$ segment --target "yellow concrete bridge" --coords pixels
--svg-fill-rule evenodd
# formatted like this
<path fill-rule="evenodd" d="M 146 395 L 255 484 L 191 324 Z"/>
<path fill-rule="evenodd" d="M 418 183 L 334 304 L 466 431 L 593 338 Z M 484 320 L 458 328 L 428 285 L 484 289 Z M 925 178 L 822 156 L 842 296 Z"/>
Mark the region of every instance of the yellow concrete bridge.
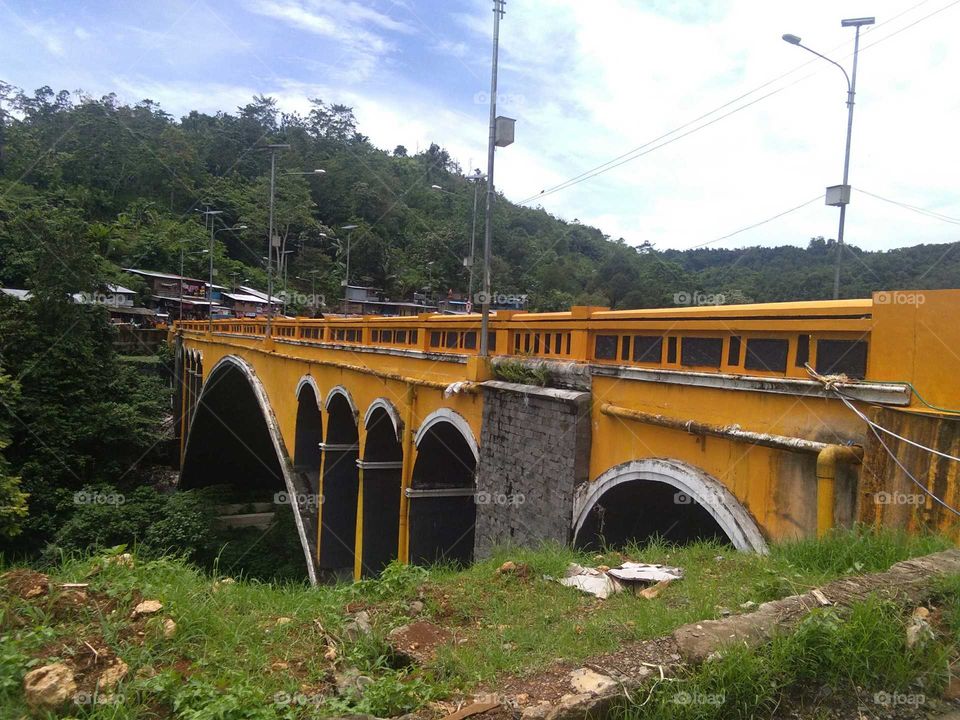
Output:
<path fill-rule="evenodd" d="M 184 322 L 176 326 L 182 488 L 227 484 L 242 498 L 291 503 L 312 581 L 321 573 L 351 571 L 355 577 L 375 575 L 394 558 L 404 562 L 469 561 L 497 544 L 529 544 L 550 540 L 588 547 L 659 535 L 673 541 L 717 536 L 741 550 L 764 551 L 769 541 L 806 536 L 856 522 L 952 530 L 960 500 L 956 481 L 960 400 L 960 290 L 876 293 L 871 299 L 618 311 L 586 306 L 559 313 L 498 312 L 490 319 L 490 362 L 478 358 L 480 315 L 293 319 L 263 319 Z"/>

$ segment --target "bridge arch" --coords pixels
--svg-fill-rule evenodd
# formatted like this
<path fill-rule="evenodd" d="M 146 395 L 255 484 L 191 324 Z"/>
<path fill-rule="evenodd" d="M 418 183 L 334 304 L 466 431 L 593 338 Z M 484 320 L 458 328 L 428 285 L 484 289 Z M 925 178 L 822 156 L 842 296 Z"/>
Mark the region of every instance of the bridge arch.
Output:
<path fill-rule="evenodd" d="M 574 500 L 573 527 L 574 542 L 577 547 L 589 547 L 603 534 L 603 526 L 607 521 L 612 525 L 611 532 L 618 540 L 642 539 L 658 533 L 669 539 L 689 539 L 723 535 L 737 550 L 766 553 L 767 545 L 758 525 L 748 511 L 720 481 L 696 467 L 671 459 L 649 458 L 624 463 L 609 469 L 592 482 L 581 486 Z M 605 498 L 608 504 L 600 503 Z"/>
<path fill-rule="evenodd" d="M 411 481 L 409 511 L 409 560 L 417 564 L 430 564 L 436 562 L 451 562 L 464 565 L 472 562 L 476 521 L 475 476 L 479 453 L 479 447 L 468 422 L 457 413 L 447 408 L 440 408 L 425 418 L 415 434 L 417 453 Z"/>
<path fill-rule="evenodd" d="M 236 356 L 229 355 L 222 358 L 210 371 L 198 394 L 196 410 L 187 435 L 180 481 L 180 488 L 189 489 L 218 484 L 223 477 L 232 485 L 244 491 L 276 501 L 279 492 L 285 495 L 292 507 L 295 524 L 304 554 L 311 583 L 317 582 L 310 542 L 296 498 L 305 490 L 299 486 L 266 392 L 251 364 Z"/>
<path fill-rule="evenodd" d="M 399 436 L 396 411 L 388 401 L 379 399 L 374 401 L 368 409 L 364 419 L 365 438 L 363 443 L 362 470 L 362 553 L 361 574 L 365 576 L 376 576 L 393 560 L 397 559 L 399 552 L 399 518 L 401 505 L 403 454 Z"/>
<path fill-rule="evenodd" d="M 343 385 L 336 385 L 328 393 L 324 402 L 324 407 L 329 410 L 332 403 L 337 396 L 341 396 L 347 404 L 354 419 L 354 423 L 359 417 L 359 412 L 356 404 L 350 392 Z"/>
<path fill-rule="evenodd" d="M 359 455 L 359 438 L 356 406 L 349 392 L 341 386 L 336 386 L 328 392 L 324 404 L 327 413 L 323 449 L 322 472 L 322 500 L 319 513 L 320 530 L 318 535 L 320 567 L 339 575 L 353 574 L 355 566 L 359 480 L 357 462 Z"/>
<path fill-rule="evenodd" d="M 368 428 L 371 426 L 371 422 L 374 418 L 375 412 L 379 409 L 386 413 L 393 427 L 395 436 L 399 440 L 402 428 L 402 422 L 398 411 L 393 403 L 385 398 L 381 397 L 376 399 L 371 403 L 366 412 L 364 418 L 364 426 Z"/>

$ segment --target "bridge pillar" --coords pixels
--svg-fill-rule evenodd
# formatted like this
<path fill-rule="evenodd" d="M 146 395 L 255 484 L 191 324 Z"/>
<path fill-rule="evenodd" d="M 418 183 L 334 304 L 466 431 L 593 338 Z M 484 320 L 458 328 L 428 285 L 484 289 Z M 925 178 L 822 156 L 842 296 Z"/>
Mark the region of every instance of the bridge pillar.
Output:
<path fill-rule="evenodd" d="M 483 385 L 484 400 L 477 484 L 477 510 L 475 554 L 478 558 L 488 556 L 495 545 L 534 545 L 543 541 L 570 543 L 575 487 L 588 481 L 591 438 L 590 393 L 531 386 L 490 380 Z"/>

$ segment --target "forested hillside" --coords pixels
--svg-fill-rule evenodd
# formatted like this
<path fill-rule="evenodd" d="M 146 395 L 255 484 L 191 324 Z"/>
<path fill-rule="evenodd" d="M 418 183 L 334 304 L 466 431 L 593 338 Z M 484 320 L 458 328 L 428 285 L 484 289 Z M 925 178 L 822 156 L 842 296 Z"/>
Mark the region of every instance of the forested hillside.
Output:
<path fill-rule="evenodd" d="M 137 285 L 119 269 L 128 266 L 178 272 L 180 242 L 186 244 L 186 273 L 206 277 L 206 258 L 197 252 L 208 245 L 200 210 L 208 206 L 222 211 L 223 227 L 245 225 L 245 230 L 219 232 L 214 255 L 218 283 L 263 285 L 270 155 L 257 147 L 271 142 L 291 145 L 278 156 L 276 223 L 292 249 L 289 271 L 291 287 L 309 293 L 311 276 L 328 300 L 339 296 L 345 251 L 340 225 L 353 223 L 351 262 L 353 278 L 375 285 L 396 299 L 427 287 L 434 294 L 466 290 L 473 189 L 465 173 L 438 143 L 413 156 L 406 148 L 378 149 L 358 129 L 351 108 L 315 100 L 307 116 L 280 112 L 271 98 L 257 97 L 234 113 L 193 113 L 177 120 L 148 99 L 130 107 L 113 97 L 81 98 L 45 87 L 31 94 L 0 84 L 0 283 L 10 287 L 30 287 L 38 281 L 27 271 L 38 243 L 69 230 L 72 256 L 53 260 L 48 270 L 63 270 L 63 284 L 74 292 L 107 278 Z M 539 209 L 518 207 L 501 198 L 495 210 L 494 291 L 529 294 L 532 308 L 560 309 L 572 303 L 609 305 L 620 308 L 673 304 L 675 293 L 722 294 L 727 301 L 828 298 L 832 285 L 832 242 L 815 239 L 805 248 L 792 246 L 730 250 L 661 251 L 650 246 L 638 249 L 603 235 L 602 230 L 558 219 Z M 859 296 L 879 288 L 928 288 L 960 285 L 960 257 L 946 246 L 920 246 L 873 254 L 851 248 L 843 289 L 845 296 Z M 68 272 L 88 252 L 89 272 Z M 780 238 L 771 226 L 769 245 L 797 238 Z"/>

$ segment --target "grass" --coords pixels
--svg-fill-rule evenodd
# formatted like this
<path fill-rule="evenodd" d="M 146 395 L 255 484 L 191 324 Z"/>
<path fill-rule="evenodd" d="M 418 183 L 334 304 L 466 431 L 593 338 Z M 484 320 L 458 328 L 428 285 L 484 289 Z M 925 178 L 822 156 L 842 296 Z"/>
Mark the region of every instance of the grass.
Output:
<path fill-rule="evenodd" d="M 659 542 L 594 556 L 555 546 L 535 550 L 502 549 L 492 558 L 464 570 L 440 567 L 429 570 L 393 565 L 378 580 L 316 588 L 242 580 L 226 585 L 176 559 L 139 561 L 131 568 L 106 561 L 103 556 L 67 559 L 49 571 L 53 583 L 89 581 L 88 593 L 100 602 L 64 609 L 61 592 L 26 601 L 0 590 L 0 704 L 15 717 L 26 714 L 21 691 L 23 674 L 32 667 L 58 660 L 78 661 L 89 654 L 84 643 L 116 653 L 131 668 L 117 695 L 123 702 L 74 708 L 75 713 L 91 718 L 281 718 L 368 713 L 382 717 L 406 712 L 438 698 L 461 694 L 505 674 L 534 672 L 560 658 L 574 662 L 617 648 L 621 643 L 664 635 L 684 623 L 738 611 L 745 601 L 759 602 L 805 590 L 835 576 L 884 568 L 896 561 L 949 546 L 940 538 L 855 530 L 815 543 L 802 542 L 775 547 L 769 557 L 742 554 L 708 542 L 678 548 Z M 831 636 L 827 614 L 823 624 L 802 630 L 803 645 L 775 650 L 777 661 L 745 657 L 710 666 L 707 676 L 689 681 L 698 693 L 722 686 L 746 708 L 749 698 L 768 697 L 767 683 L 789 688 L 789 682 L 768 675 L 770 668 L 796 666 L 796 682 L 806 682 L 799 669 L 806 667 L 844 681 L 871 670 L 857 665 L 839 650 L 852 645 L 881 660 L 879 668 L 905 678 L 915 665 L 898 665 L 887 659 L 895 648 L 880 641 L 887 636 Z M 601 602 L 543 577 L 560 577 L 569 562 L 616 565 L 624 558 L 683 566 L 686 576 L 652 602 L 624 593 Z M 455 641 L 422 668 L 404 667 L 392 654 L 385 639 L 391 629 L 412 620 L 411 604 L 419 599 L 425 605 L 422 616 L 452 631 Z M 362 693 L 334 693 L 333 674 L 353 668 L 371 680 Z M 161 616 L 131 625 L 129 610 L 144 597 L 163 602 Z M 354 612 L 368 611 L 374 631 L 351 639 L 346 628 Z M 168 616 L 179 626 L 173 638 L 164 638 L 160 622 Z M 496 573 L 506 559 L 526 569 L 523 573 Z M 857 626 L 862 634 L 882 608 L 871 608 Z M 824 653 L 837 656 L 832 666 L 815 665 Z M 944 617 L 960 629 L 959 608 Z M 942 589 L 945 596 L 960 592 L 959 584 Z M 336 659 L 323 658 L 333 646 Z M 804 664 L 793 659 L 803 649 Z"/>
<path fill-rule="evenodd" d="M 737 647 L 695 672 L 655 685 L 650 695 L 623 710 L 623 720 L 744 720 L 771 716 L 774 710 L 787 704 L 804 707 L 804 717 L 816 717 L 823 705 L 866 704 L 879 709 L 893 700 L 906 706 L 922 705 L 939 696 L 949 678 L 948 663 L 956 654 L 957 634 L 948 625 L 932 640 L 907 648 L 905 640 L 906 622 L 899 609 L 884 600 L 870 599 L 853 607 L 843 618 L 833 609 L 816 610 L 807 617 L 793 634 L 780 636 L 757 652 Z M 953 614 L 960 608 L 960 578 L 953 578 L 951 590 L 941 598 Z"/>

